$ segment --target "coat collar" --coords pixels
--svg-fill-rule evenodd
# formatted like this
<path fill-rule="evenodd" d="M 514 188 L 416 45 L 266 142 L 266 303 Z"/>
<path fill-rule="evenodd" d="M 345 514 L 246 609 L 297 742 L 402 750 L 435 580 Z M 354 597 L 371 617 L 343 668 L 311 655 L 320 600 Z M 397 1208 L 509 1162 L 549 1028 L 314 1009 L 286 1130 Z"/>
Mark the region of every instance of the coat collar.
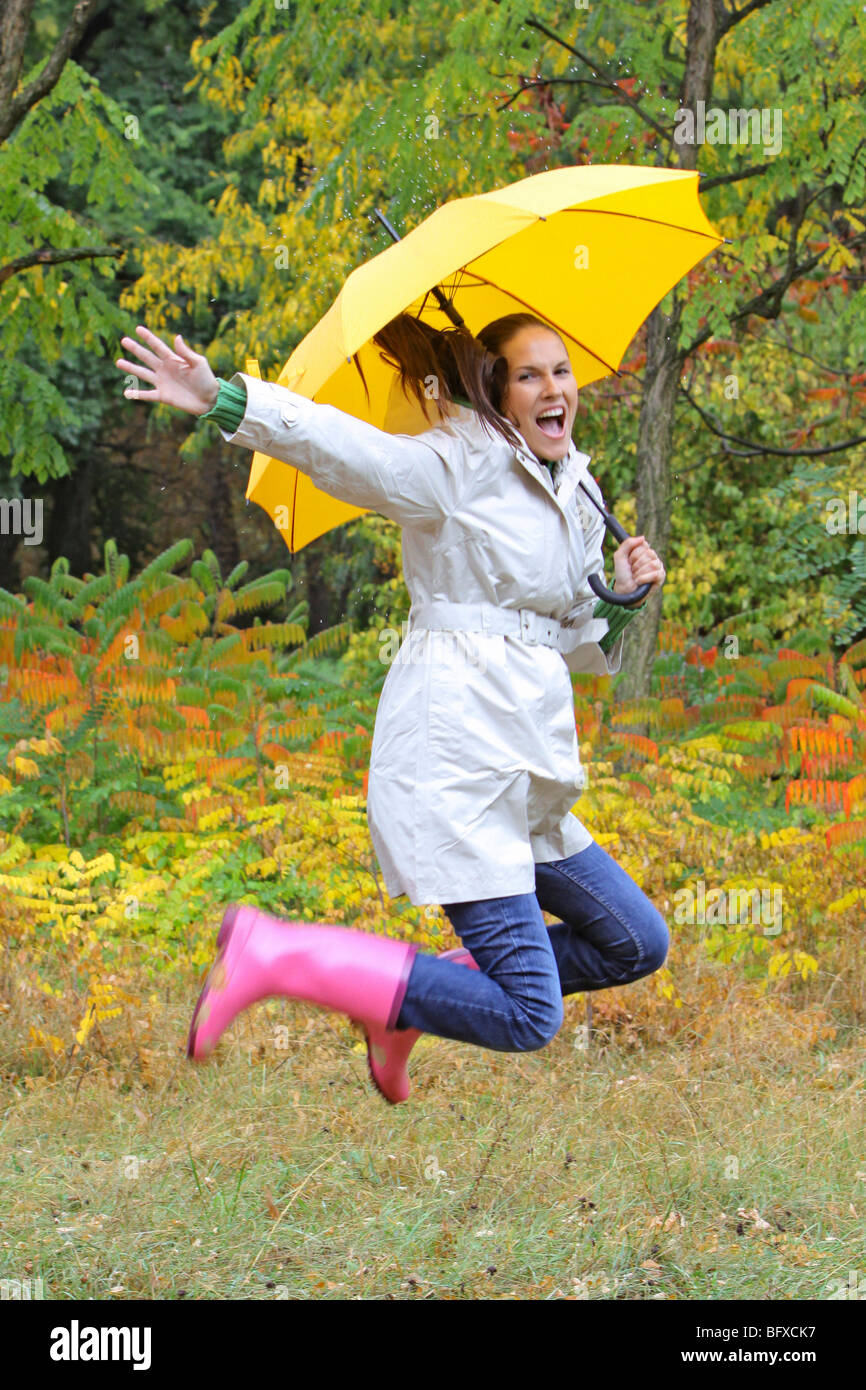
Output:
<path fill-rule="evenodd" d="M 537 479 L 557 504 L 563 512 L 571 499 L 580 481 L 586 478 L 591 456 L 578 451 L 572 440 L 567 454 L 564 459 L 557 461 L 554 466 L 552 480 L 548 467 L 539 461 L 523 440 L 521 435 L 521 443 L 515 452 L 517 458 L 531 476 Z"/>
<path fill-rule="evenodd" d="M 528 474 L 538 482 L 564 513 L 579 483 L 589 477 L 588 470 L 591 456 L 578 450 L 571 440 L 566 458 L 556 461 L 552 478 L 550 468 L 538 460 L 518 431 L 519 445 L 514 454 Z M 478 419 L 468 400 L 464 397 L 455 394 L 454 400 Z M 590 518 L 586 506 L 579 498 L 578 506 L 585 526 Z"/>

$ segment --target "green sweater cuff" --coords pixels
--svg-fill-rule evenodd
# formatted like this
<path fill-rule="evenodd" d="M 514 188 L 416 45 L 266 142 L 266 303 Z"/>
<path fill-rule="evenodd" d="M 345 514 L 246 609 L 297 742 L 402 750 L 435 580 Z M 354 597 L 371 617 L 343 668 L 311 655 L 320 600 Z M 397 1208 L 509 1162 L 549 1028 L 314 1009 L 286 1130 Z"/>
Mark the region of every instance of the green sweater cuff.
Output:
<path fill-rule="evenodd" d="M 199 417 L 202 420 L 211 420 L 228 433 L 234 434 L 242 424 L 247 404 L 247 393 L 244 383 L 235 384 L 218 377 L 218 396 L 214 406 L 207 412 Z"/>
<path fill-rule="evenodd" d="M 593 617 L 606 619 L 608 623 L 608 632 L 599 642 L 602 651 L 607 655 L 622 633 L 636 614 L 641 612 L 646 608 L 647 602 L 646 598 L 641 604 L 630 607 L 625 607 L 609 603 L 605 600 L 599 599 L 593 610 Z"/>

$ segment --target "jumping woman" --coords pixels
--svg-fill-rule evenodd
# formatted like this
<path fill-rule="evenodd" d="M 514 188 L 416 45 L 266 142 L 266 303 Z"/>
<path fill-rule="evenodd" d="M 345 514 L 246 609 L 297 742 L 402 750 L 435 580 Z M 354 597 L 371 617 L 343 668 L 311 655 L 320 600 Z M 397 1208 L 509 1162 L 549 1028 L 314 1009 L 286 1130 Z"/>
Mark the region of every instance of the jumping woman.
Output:
<path fill-rule="evenodd" d="M 407 1056 L 421 1032 L 504 1052 L 543 1049 L 563 1026 L 563 996 L 634 982 L 662 966 L 670 940 L 664 918 L 627 873 L 599 846 L 572 810 L 586 780 L 579 754 L 570 671 L 616 674 L 621 666 L 622 630 L 636 610 L 596 601 L 586 577 L 603 570 L 601 516 L 579 500 L 578 479 L 604 501 L 572 439 L 579 392 L 564 344 L 554 329 L 523 312 L 498 319 L 473 337 L 464 329 L 437 330 L 406 314 L 393 319 L 373 340 L 428 416 L 431 377 L 437 383 L 436 420 L 421 434 L 389 434 L 334 407 L 242 373 L 220 380 L 178 334 L 173 349 L 144 327 L 121 344 L 139 360 L 115 362 L 154 389 L 126 388 L 127 398 L 168 404 L 216 423 L 226 441 L 296 466 L 323 492 L 396 521 L 402 529 L 404 577 L 411 600 L 408 631 L 383 685 L 372 742 L 367 809 L 370 832 L 389 894 L 420 904 L 440 903 L 463 946 L 435 957 L 406 942 L 328 924 L 279 921 L 246 905 L 228 907 L 217 939 L 217 956 L 194 1012 L 187 1049 L 190 1058 L 205 1059 L 238 1013 L 265 997 L 285 996 L 344 1013 L 364 1027 L 371 1078 L 391 1103 L 408 1098 Z M 665 567 L 642 535 L 625 539 L 612 556 L 618 594 L 665 582 Z M 547 926 L 542 911 L 560 919 Z"/>

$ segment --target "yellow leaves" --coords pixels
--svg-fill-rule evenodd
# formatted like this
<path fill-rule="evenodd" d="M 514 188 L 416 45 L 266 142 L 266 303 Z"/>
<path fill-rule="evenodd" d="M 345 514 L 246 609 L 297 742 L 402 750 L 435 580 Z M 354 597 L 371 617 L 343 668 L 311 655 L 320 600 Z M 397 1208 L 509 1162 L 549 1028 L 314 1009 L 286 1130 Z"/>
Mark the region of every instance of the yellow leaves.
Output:
<path fill-rule="evenodd" d="M 763 831 L 760 836 L 760 846 L 765 849 L 772 847 L 783 847 L 803 838 L 804 833 L 801 827 L 795 826 L 787 826 L 769 833 Z"/>
<path fill-rule="evenodd" d="M 249 876 L 264 879 L 279 876 L 279 865 L 274 857 L 270 856 L 253 862 L 248 865 L 245 872 Z"/>
<path fill-rule="evenodd" d="M 853 906 L 860 900 L 866 902 L 866 889 L 856 887 L 840 898 L 828 904 L 827 911 L 838 914 L 845 912 L 849 908 Z"/>
<path fill-rule="evenodd" d="M 90 1003 L 77 1029 L 74 1034 L 75 1043 L 80 1047 L 84 1045 L 95 1023 L 95 1007 Z"/>
<path fill-rule="evenodd" d="M 618 843 L 621 837 L 617 832 L 613 831 L 612 832 L 598 833 L 593 837 L 599 845 L 603 848 L 610 845 Z"/>
<path fill-rule="evenodd" d="M 771 978 L 783 978 L 789 975 L 792 970 L 799 974 L 802 980 L 806 981 L 817 972 L 818 962 L 814 957 L 799 949 L 791 951 L 786 950 L 777 952 L 772 955 L 768 963 L 768 973 Z"/>
<path fill-rule="evenodd" d="M 189 805 L 212 796 L 214 790 L 208 785 L 203 785 L 199 784 L 184 791 L 181 795 L 181 800 L 184 805 Z"/>
<path fill-rule="evenodd" d="M 191 763 L 167 764 L 162 771 L 163 780 L 167 790 L 176 791 L 196 778 L 197 774 L 195 766 Z"/>
<path fill-rule="evenodd" d="M 215 829 L 225 824 L 233 819 L 234 812 L 232 806 L 223 806 L 198 818 L 197 823 L 198 829 L 203 832 Z"/>
<path fill-rule="evenodd" d="M 656 992 L 659 996 L 673 1003 L 674 1008 L 683 1007 L 683 1001 L 674 983 L 672 972 L 667 966 L 663 966 L 653 975 Z"/>
<path fill-rule="evenodd" d="M 25 758 L 19 755 L 16 755 L 12 758 L 11 765 L 14 771 L 21 777 L 29 779 L 38 776 L 40 771 L 38 765 L 30 759 Z"/>
<path fill-rule="evenodd" d="M 114 856 L 109 852 L 98 855 L 93 859 L 85 862 L 79 851 L 73 851 L 70 855 L 70 862 L 80 871 L 78 881 L 89 883 L 106 873 L 114 870 L 116 866 Z"/>
<path fill-rule="evenodd" d="M 114 977 L 110 976 L 106 978 L 91 977 L 88 996 L 79 1025 L 74 1034 L 76 1044 L 80 1047 L 84 1045 L 97 1023 L 119 1016 L 122 1012 L 122 1003 L 139 1004 L 138 998 L 121 987 Z"/>
<path fill-rule="evenodd" d="M 53 736 L 45 738 L 36 738 L 29 740 L 29 746 L 32 751 L 44 755 L 54 754 L 62 751 L 63 746 L 60 740 Z"/>
<path fill-rule="evenodd" d="M 34 1045 L 45 1049 L 52 1058 L 64 1055 L 66 1051 L 66 1046 L 62 1039 L 53 1034 L 48 1033 L 30 1024 L 28 1031 L 29 1038 Z"/>
<path fill-rule="evenodd" d="M 837 274 L 844 269 L 858 270 L 859 266 L 858 258 L 852 250 L 843 243 L 831 235 L 829 239 L 828 248 L 820 262 L 827 269 L 830 274 Z M 813 317 L 818 321 L 818 314 Z M 806 317 L 805 311 L 802 316 Z"/>

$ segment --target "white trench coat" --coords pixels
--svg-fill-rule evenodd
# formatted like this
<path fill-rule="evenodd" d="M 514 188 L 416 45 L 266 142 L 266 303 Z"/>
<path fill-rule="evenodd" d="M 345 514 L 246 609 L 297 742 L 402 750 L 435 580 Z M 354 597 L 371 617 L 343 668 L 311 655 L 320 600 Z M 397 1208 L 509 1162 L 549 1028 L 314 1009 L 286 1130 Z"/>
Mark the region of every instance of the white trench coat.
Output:
<path fill-rule="evenodd" d="M 517 451 L 498 435 L 490 439 L 474 411 L 458 405 L 446 421 L 418 435 L 392 435 L 335 408 L 239 372 L 231 380 L 246 385 L 247 409 L 239 429 L 225 440 L 294 465 L 327 494 L 392 518 L 402 527 L 403 570 L 411 602 L 408 631 L 385 679 L 376 716 L 368 783 L 367 820 L 388 892 L 393 898 L 406 893 L 413 904 L 451 903 L 534 892 L 536 863 L 565 858 L 589 846 L 593 837 L 571 810 L 586 781 L 579 754 L 570 670 L 612 675 L 621 669 L 622 635 L 606 656 L 598 644 L 609 629 L 606 620 L 591 617 L 596 600 L 586 575 L 603 571 L 603 520 L 576 484 L 581 477 L 600 502 L 601 490 L 585 470 L 590 458 L 572 444 L 552 477 L 523 442 Z M 554 646 L 537 642 L 537 614 L 565 622 Z"/>

